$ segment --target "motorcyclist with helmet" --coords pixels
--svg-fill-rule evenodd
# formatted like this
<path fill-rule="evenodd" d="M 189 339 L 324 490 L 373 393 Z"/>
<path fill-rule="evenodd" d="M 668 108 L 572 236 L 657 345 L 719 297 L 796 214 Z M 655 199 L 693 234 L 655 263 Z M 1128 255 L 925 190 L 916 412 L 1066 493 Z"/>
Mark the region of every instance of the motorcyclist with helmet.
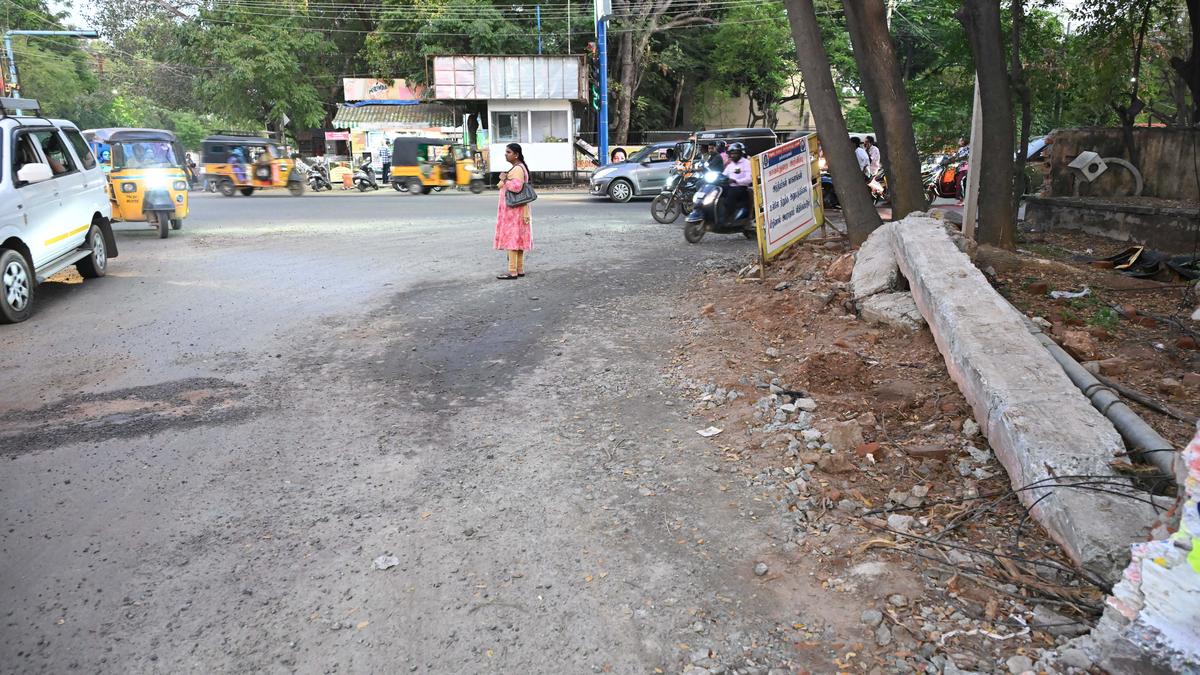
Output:
<path fill-rule="evenodd" d="M 752 186 L 753 179 L 750 161 L 746 157 L 745 145 L 739 142 L 728 145 L 728 162 L 725 167 L 723 173 L 729 180 L 727 192 L 731 200 L 734 216 L 744 207 L 749 210 L 750 187 Z"/>

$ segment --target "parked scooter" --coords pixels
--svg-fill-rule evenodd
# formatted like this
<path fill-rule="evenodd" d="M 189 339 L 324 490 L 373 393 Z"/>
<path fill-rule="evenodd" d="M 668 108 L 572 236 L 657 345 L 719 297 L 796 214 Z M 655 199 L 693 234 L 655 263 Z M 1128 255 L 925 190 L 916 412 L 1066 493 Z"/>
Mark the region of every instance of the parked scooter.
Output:
<path fill-rule="evenodd" d="M 822 202 L 824 209 L 828 210 L 833 209 L 840 209 L 840 202 L 836 193 L 832 177 L 826 167 L 822 166 L 820 175 L 820 179 L 822 194 Z"/>
<path fill-rule="evenodd" d="M 368 161 L 359 166 L 353 175 L 352 180 L 356 188 L 361 192 L 367 191 L 368 189 L 379 190 L 380 188 L 375 176 L 373 169 Z"/>
<path fill-rule="evenodd" d="M 741 233 L 748 239 L 755 239 L 757 235 L 756 226 L 751 203 L 735 205 L 729 178 L 716 171 L 708 171 L 704 175 L 700 186 L 693 198 L 693 210 L 687 216 L 684 231 L 685 239 L 690 243 L 699 243 L 706 232 L 729 234 Z"/>
<path fill-rule="evenodd" d="M 874 205 L 878 206 L 890 202 L 890 192 L 886 175 L 881 171 L 870 179 L 867 183 Z M 841 208 L 840 202 L 831 175 L 828 170 L 823 168 L 820 175 L 823 207 L 827 210 Z"/>
<path fill-rule="evenodd" d="M 929 171 L 923 175 L 924 184 L 927 198 L 932 202 L 936 198 L 947 198 L 962 201 L 966 193 L 967 177 L 969 169 L 967 147 L 951 156 L 945 157 Z"/>
<path fill-rule="evenodd" d="M 324 190 L 332 190 L 332 185 L 328 177 L 327 171 L 324 165 L 318 163 L 309 167 L 306 180 L 308 186 L 312 191 L 317 192 Z"/>

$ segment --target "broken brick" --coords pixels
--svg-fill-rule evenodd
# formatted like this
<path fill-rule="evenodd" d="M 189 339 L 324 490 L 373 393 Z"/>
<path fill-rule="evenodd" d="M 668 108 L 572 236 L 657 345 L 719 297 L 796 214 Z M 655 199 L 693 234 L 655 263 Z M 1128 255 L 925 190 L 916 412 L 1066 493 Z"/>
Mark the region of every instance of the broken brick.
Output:
<path fill-rule="evenodd" d="M 943 445 L 931 444 L 922 444 L 909 446 L 902 448 L 905 453 L 917 459 L 944 459 L 951 454 L 951 449 Z"/>

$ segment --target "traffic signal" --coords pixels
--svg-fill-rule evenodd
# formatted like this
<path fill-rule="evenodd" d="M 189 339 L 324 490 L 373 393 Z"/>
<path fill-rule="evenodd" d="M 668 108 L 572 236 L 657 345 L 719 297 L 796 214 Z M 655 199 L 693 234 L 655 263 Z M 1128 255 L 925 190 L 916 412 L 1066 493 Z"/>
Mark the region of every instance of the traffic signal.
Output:
<path fill-rule="evenodd" d="M 589 60 L 589 78 L 591 98 L 591 105 L 594 110 L 599 110 L 600 104 L 600 70 L 597 46 L 595 42 L 588 42 L 587 49 Z"/>

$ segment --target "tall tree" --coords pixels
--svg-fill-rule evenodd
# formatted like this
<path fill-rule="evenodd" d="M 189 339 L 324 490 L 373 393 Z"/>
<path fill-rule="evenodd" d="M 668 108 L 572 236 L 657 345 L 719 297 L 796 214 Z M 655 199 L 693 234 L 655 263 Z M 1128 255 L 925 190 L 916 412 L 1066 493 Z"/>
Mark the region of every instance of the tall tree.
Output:
<path fill-rule="evenodd" d="M 1028 83 L 1025 76 L 1021 50 L 1025 17 L 1023 0 L 1011 0 L 1011 26 L 1010 47 L 1011 53 L 1010 76 L 1014 97 L 1021 105 L 1021 116 L 1017 150 L 1015 157 L 1014 174 L 1017 178 L 1013 193 L 1014 211 L 1019 208 L 1019 203 L 1025 191 L 1024 178 L 1024 167 L 1028 152 L 1029 138 L 1031 126 L 1031 99 Z"/>
<path fill-rule="evenodd" d="M 812 0 L 786 0 L 787 13 L 812 112 L 824 143 L 822 147 L 836 185 L 847 224 L 847 233 L 852 246 L 860 245 L 882 222 L 875 208 L 849 142 L 846 124 L 842 115 L 838 92 L 833 80 L 829 57 L 821 40 L 821 30 Z"/>
<path fill-rule="evenodd" d="M 1180 76 L 1187 85 L 1193 100 L 1193 110 L 1192 123 L 1200 123 L 1200 0 L 1186 0 L 1189 20 L 1191 44 L 1187 59 L 1183 59 L 1178 56 L 1171 56 L 1170 65 Z"/>
<path fill-rule="evenodd" d="M 927 207 L 913 127 L 912 115 L 889 29 L 886 10 L 882 0 L 843 0 L 855 58 L 865 91 L 875 130 L 881 145 L 891 191 L 894 217 L 901 218 L 912 212 L 923 210 Z"/>
<path fill-rule="evenodd" d="M 612 0 L 614 14 L 612 32 L 615 33 L 617 61 L 615 71 L 609 63 L 613 97 L 616 103 L 612 128 L 613 143 L 627 144 L 633 116 L 633 109 L 644 74 L 652 39 L 656 34 L 675 28 L 713 22 L 705 13 L 709 0 L 686 2 L 680 0 Z"/>
<path fill-rule="evenodd" d="M 208 74 L 196 82 L 196 93 L 211 111 L 236 119 L 251 120 L 274 130 L 282 130 L 284 116 L 301 129 L 320 125 L 325 117 L 325 92 L 333 75 L 326 67 L 335 47 L 321 33 L 310 29 L 302 0 L 289 0 L 276 6 L 287 11 L 266 15 L 242 6 L 220 4 L 200 12 L 197 20 L 188 24 L 182 34 L 181 46 Z"/>
<path fill-rule="evenodd" d="M 976 140 L 981 147 L 974 148 L 971 170 L 977 176 L 979 225 L 976 231 L 976 239 L 980 242 L 1011 249 L 1015 247 L 1015 210 L 1011 195 L 1014 189 L 1013 138 L 1014 124 L 1001 28 L 999 0 L 965 0 L 956 14 L 966 29 L 974 56 L 979 87 L 982 112 L 982 137 Z"/>
<path fill-rule="evenodd" d="M 712 41 L 720 47 L 711 54 L 709 62 L 717 80 L 735 95 L 745 95 L 749 103 L 747 125 L 752 127 L 760 124 L 773 129 L 777 124 L 779 107 L 786 103 L 800 99 L 804 96 L 791 35 L 786 22 L 786 11 L 780 2 L 769 1 L 756 4 L 742 4 L 725 14 Z"/>

